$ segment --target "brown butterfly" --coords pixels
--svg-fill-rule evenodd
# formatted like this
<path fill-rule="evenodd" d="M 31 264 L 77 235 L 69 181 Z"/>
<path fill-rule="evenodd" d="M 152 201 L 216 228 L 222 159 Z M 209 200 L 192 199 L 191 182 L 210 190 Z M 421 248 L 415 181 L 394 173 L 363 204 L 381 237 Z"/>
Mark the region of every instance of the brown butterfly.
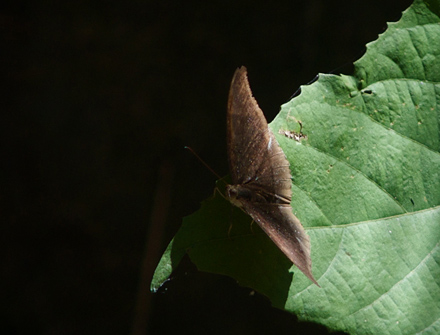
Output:
<path fill-rule="evenodd" d="M 245 67 L 238 68 L 233 77 L 229 94 L 227 117 L 227 145 L 231 178 L 233 185 L 228 185 L 226 189 L 227 196 L 232 204 L 242 209 L 251 216 L 288 258 L 314 283 L 319 286 L 311 273 L 310 241 L 298 218 L 292 213 L 291 202 L 291 176 L 289 164 L 283 151 L 276 140 L 274 135 L 270 129 L 262 111 L 253 97 L 247 78 L 247 71 Z"/>

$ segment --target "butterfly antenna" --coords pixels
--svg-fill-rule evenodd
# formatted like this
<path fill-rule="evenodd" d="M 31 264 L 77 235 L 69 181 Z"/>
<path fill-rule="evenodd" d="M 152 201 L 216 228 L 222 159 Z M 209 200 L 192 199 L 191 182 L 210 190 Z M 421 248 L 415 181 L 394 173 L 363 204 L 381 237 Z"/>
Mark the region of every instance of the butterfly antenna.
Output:
<path fill-rule="evenodd" d="M 184 148 L 189 150 L 205 167 L 219 179 L 222 179 L 222 177 L 218 174 L 202 159 L 191 147 L 185 146 Z"/>

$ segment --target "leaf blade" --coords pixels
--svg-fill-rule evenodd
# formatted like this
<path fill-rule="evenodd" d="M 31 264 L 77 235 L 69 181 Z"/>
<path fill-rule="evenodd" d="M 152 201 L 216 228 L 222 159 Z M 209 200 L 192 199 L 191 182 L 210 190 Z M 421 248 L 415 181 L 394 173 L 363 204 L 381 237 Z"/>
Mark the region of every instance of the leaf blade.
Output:
<path fill-rule="evenodd" d="M 293 180 L 292 208 L 310 236 L 312 247 L 313 271 L 322 288 L 315 287 L 292 265 L 257 226 L 250 227 L 250 219 L 218 196 L 203 204 L 201 210 L 185 220 L 170 249 L 185 250 L 200 270 L 225 274 L 269 297 L 274 306 L 296 313 L 300 319 L 321 323 L 332 329 L 358 334 L 408 334 L 440 332 L 440 153 L 440 45 L 434 42 L 440 40 L 440 2 L 417 0 L 404 14 L 400 21 L 389 25 L 388 30 L 376 41 L 368 45 L 367 53 L 355 64 L 355 76 L 320 75 L 318 81 L 302 88 L 301 95 L 284 105 L 270 126 L 290 161 Z M 279 130 L 298 131 L 298 120 L 303 126 L 305 137 L 298 142 L 279 134 Z"/>

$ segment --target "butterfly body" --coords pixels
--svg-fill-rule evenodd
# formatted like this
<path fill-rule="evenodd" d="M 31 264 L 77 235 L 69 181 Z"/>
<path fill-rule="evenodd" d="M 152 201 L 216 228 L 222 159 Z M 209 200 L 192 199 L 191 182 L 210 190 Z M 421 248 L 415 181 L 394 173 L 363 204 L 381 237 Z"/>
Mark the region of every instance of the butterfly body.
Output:
<path fill-rule="evenodd" d="M 276 204 L 290 206 L 290 201 L 283 197 L 276 194 L 267 193 L 259 187 L 252 187 L 252 185 L 227 185 L 226 189 L 226 193 L 230 202 L 236 206 L 240 208 L 245 208 L 248 201 L 255 204 Z"/>

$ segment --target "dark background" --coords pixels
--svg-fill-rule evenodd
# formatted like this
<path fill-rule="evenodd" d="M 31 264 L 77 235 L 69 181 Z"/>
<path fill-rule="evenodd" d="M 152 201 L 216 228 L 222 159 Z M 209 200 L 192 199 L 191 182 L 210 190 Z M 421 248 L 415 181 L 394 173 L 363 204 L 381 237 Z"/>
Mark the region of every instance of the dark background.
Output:
<path fill-rule="evenodd" d="M 2 46 L 0 71 L 2 75 L 1 188 L 0 194 L 2 277 L 0 331 L 4 334 L 128 334 L 135 328 L 134 334 L 265 334 L 327 334 L 326 328 L 318 325 L 296 322 L 296 317 L 271 307 L 266 298 L 236 284 L 232 279 L 199 272 L 186 258 L 173 276 L 154 296 L 147 291 L 153 271 L 161 254 L 181 224 L 181 218 L 198 209 L 200 202 L 213 192 L 215 179 L 183 146 L 190 146 L 223 176 L 228 171 L 225 143 L 225 112 L 229 84 L 236 66 L 247 65 L 254 95 L 270 121 L 300 86 L 309 83 L 318 72 L 351 74 L 351 63 L 364 53 L 366 45 L 386 29 L 386 21 L 397 21 L 412 1 L 393 0 L 347 1 L 130 1 L 126 2 L 37 0 L 2 6 L 0 14 Z"/>

